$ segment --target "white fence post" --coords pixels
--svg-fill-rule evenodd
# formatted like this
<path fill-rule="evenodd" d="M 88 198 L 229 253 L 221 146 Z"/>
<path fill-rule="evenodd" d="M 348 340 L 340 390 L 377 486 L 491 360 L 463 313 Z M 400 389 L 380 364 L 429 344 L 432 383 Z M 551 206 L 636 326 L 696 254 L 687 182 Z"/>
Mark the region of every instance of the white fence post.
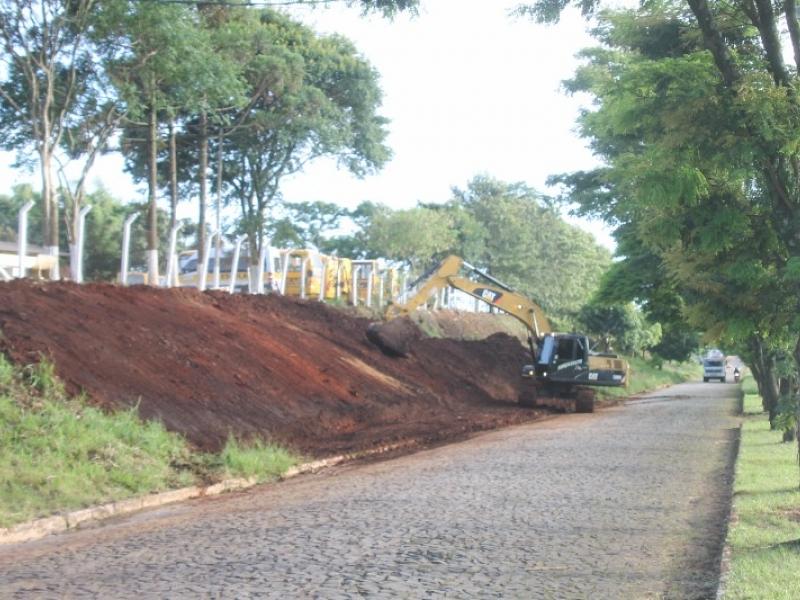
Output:
<path fill-rule="evenodd" d="M 335 296 L 338 301 L 341 296 L 341 284 L 342 282 L 341 273 L 343 265 L 343 261 L 339 260 L 337 263 L 336 282 L 336 287 Z"/>
<path fill-rule="evenodd" d="M 352 284 L 351 288 L 352 296 L 352 302 L 353 306 L 358 306 L 358 276 L 362 266 L 357 266 L 353 269 L 352 276 Z"/>
<path fill-rule="evenodd" d="M 374 269 L 374 263 L 369 265 L 369 267 L 367 270 L 367 274 L 366 299 L 366 306 L 371 308 L 372 304 L 373 283 Z"/>
<path fill-rule="evenodd" d="M 246 236 L 244 235 L 239 235 L 236 239 L 234 252 L 231 267 L 229 289 L 229 293 L 234 294 L 236 282 L 238 275 L 238 266 L 241 247 L 242 243 Z"/>
<path fill-rule="evenodd" d="M 78 216 L 78 229 L 76 233 L 76 242 L 75 247 L 77 255 L 75 261 L 75 273 L 73 273 L 73 280 L 78 283 L 83 283 L 83 261 L 84 251 L 85 225 L 86 217 L 93 207 L 91 205 L 87 205 L 82 207 Z"/>
<path fill-rule="evenodd" d="M 264 265 L 267 255 L 267 250 L 269 246 L 270 240 L 266 239 L 263 239 L 261 248 L 259 254 L 259 262 L 257 276 L 257 281 L 256 290 L 258 294 L 264 294 Z"/>
<path fill-rule="evenodd" d="M 408 270 L 404 270 L 402 278 L 402 286 L 400 294 L 401 299 L 401 303 L 405 304 L 407 301 L 408 292 L 407 294 L 408 274 Z"/>
<path fill-rule="evenodd" d="M 322 270 L 320 281 L 320 290 L 318 298 L 318 301 L 324 302 L 325 296 L 325 291 L 327 271 L 327 261 L 323 261 Z"/>
<path fill-rule="evenodd" d="M 214 237 L 219 233 L 215 231 L 210 231 L 206 239 L 202 264 L 202 270 L 199 275 L 200 276 L 198 288 L 200 292 L 205 291 L 207 282 L 207 275 L 211 245 L 214 240 Z"/>
<path fill-rule="evenodd" d="M 221 281 L 221 264 L 222 242 L 221 231 L 219 228 L 215 245 L 214 269 L 213 276 L 213 281 L 212 285 L 213 289 L 219 289 Z"/>
<path fill-rule="evenodd" d="M 386 276 L 386 272 L 381 274 L 379 282 L 379 292 L 378 307 L 379 309 L 383 306 L 384 302 L 384 289 L 385 285 L 384 281 Z"/>
<path fill-rule="evenodd" d="M 305 300 L 306 297 L 306 274 L 307 266 L 310 261 L 310 257 L 305 257 L 301 263 L 300 278 L 300 297 Z"/>
<path fill-rule="evenodd" d="M 282 266 L 281 295 L 285 295 L 287 282 L 289 264 L 290 260 L 290 252 L 286 251 L 283 256 Z"/>
<path fill-rule="evenodd" d="M 272 293 L 278 291 L 275 279 L 274 264 L 274 258 L 272 250 L 271 241 L 270 239 L 270 244 L 267 245 L 265 251 L 265 258 L 264 262 L 265 274 L 269 274 L 268 281 L 265 282 L 265 288 L 267 292 Z"/>
<path fill-rule="evenodd" d="M 33 200 L 30 200 L 21 208 L 18 214 L 18 266 L 17 277 L 24 278 L 26 275 L 27 243 L 28 227 L 28 213 L 35 204 Z"/>
<path fill-rule="evenodd" d="M 165 283 L 166 287 L 172 287 L 174 282 L 177 278 L 178 263 L 176 253 L 178 231 L 182 228 L 180 224 L 176 223 L 170 231 L 170 239 L 166 278 Z"/>
<path fill-rule="evenodd" d="M 127 217 L 124 223 L 120 276 L 120 282 L 123 286 L 127 286 L 127 279 L 129 267 L 129 254 L 130 250 L 131 228 L 134 221 L 138 218 L 139 214 L 135 213 Z"/>

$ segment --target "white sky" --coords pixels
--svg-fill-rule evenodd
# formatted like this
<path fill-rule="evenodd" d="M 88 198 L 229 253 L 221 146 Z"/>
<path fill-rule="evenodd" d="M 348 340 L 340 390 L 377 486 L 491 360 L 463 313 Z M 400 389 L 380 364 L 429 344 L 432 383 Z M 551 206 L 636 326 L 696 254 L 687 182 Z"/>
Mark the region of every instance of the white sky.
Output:
<path fill-rule="evenodd" d="M 385 99 L 380 114 L 390 119 L 388 143 L 395 155 L 379 174 L 360 180 L 336 168 L 334 161 L 322 160 L 283 181 L 282 192 L 287 201 L 316 200 L 332 201 L 351 208 L 364 200 L 378 201 L 396 209 L 413 207 L 417 201 L 445 202 L 453 185 L 463 189 L 471 178 L 482 173 L 507 182 L 522 181 L 544 193 L 556 193 L 544 185 L 551 174 L 589 168 L 598 164 L 574 131 L 579 108 L 587 100 L 569 97 L 560 90 L 561 81 L 572 76 L 579 62 L 573 56 L 582 48 L 593 44 L 584 21 L 575 12 L 568 12 L 557 26 L 544 26 L 508 15 L 520 0 L 422 0 L 419 17 L 399 16 L 392 22 L 377 16 L 361 17 L 357 8 L 336 7 L 293 10 L 293 14 L 320 32 L 338 32 L 348 37 L 379 72 Z M 92 175 L 122 200 L 145 196 L 143 188 L 135 186 L 123 172 L 121 156 L 103 157 Z M 0 191 L 7 191 L 15 183 L 32 180 L 38 188 L 37 177 L 8 170 L 13 157 L 0 153 Z M 604 225 L 569 219 L 595 234 L 599 242 L 613 249 L 613 241 Z M 182 216 L 194 216 L 196 210 L 185 202 Z"/>

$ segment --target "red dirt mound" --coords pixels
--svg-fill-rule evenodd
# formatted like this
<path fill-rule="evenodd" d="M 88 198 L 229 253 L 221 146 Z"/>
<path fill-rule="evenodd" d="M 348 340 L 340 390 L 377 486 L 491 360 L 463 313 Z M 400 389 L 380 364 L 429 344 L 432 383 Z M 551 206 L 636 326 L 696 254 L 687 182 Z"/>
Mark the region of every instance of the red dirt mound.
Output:
<path fill-rule="evenodd" d="M 320 303 L 274 296 L 254 296 L 94 284 L 42 283 L 21 280 L 0 284 L 0 347 L 15 363 L 34 363 L 42 355 L 50 358 L 71 392 L 85 391 L 93 402 L 108 408 L 137 406 L 142 417 L 161 419 L 168 429 L 180 432 L 200 448 L 218 449 L 229 435 L 268 437 L 316 457 L 410 439 L 430 441 L 535 418 L 538 413 L 516 406 L 520 367 L 526 360 L 525 350 L 515 338 L 500 334 L 476 343 L 433 338 L 416 341 L 406 358 L 390 358 L 366 340 L 367 320 L 353 317 Z"/>

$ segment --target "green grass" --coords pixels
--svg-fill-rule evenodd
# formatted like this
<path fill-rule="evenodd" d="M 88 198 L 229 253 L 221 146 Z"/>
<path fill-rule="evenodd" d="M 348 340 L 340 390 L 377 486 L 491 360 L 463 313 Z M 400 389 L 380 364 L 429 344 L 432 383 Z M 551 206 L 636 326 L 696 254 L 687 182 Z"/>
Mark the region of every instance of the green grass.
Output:
<path fill-rule="evenodd" d="M 743 427 L 734 487 L 733 515 L 727 541 L 731 549 L 731 560 L 725 595 L 725 599 L 749 599 L 792 600 L 800 597 L 800 475 L 797 462 L 797 447 L 795 443 L 781 443 L 781 431 L 771 431 L 752 378 L 747 378 L 742 386 L 745 392 Z"/>
<path fill-rule="evenodd" d="M 226 472 L 229 476 L 242 477 L 257 477 L 261 480 L 278 477 L 289 469 L 293 465 L 297 464 L 297 458 L 285 449 L 277 445 L 268 443 L 257 439 L 247 443 L 241 443 L 232 437 L 228 441 L 220 456 Z"/>
<path fill-rule="evenodd" d="M 141 421 L 135 409 L 106 413 L 89 405 L 84 398 L 69 398 L 55 375 L 52 365 L 44 361 L 26 368 L 15 368 L 0 353 L 0 527 L 67 510 L 227 477 L 256 477 L 262 480 L 278 476 L 298 460 L 284 449 L 257 440 L 249 444 L 241 444 L 232 438 L 218 456 L 196 452 L 178 435 L 166 431 L 158 421 Z"/>

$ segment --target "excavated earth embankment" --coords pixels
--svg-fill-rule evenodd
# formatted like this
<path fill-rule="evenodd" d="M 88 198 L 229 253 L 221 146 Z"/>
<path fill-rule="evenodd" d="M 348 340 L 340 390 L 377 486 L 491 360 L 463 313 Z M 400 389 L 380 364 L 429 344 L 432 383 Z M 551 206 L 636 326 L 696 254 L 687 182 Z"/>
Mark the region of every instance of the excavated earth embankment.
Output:
<path fill-rule="evenodd" d="M 137 406 L 143 418 L 158 419 L 202 449 L 218 449 L 230 434 L 268 438 L 315 457 L 353 451 L 406 440 L 439 441 L 474 431 L 527 421 L 540 414 L 517 406 L 519 371 L 527 352 L 517 339 L 501 333 L 477 342 L 425 338 L 414 341 L 405 357 L 389 358 L 365 338 L 369 321 L 314 301 L 306 301 L 276 296 L 254 296 L 137 286 L 127 288 L 104 284 L 41 283 L 19 280 L 0 284 L 0 349 L 17 364 L 28 364 L 47 356 L 72 393 L 85 392 L 92 402 L 109 409 Z"/>

